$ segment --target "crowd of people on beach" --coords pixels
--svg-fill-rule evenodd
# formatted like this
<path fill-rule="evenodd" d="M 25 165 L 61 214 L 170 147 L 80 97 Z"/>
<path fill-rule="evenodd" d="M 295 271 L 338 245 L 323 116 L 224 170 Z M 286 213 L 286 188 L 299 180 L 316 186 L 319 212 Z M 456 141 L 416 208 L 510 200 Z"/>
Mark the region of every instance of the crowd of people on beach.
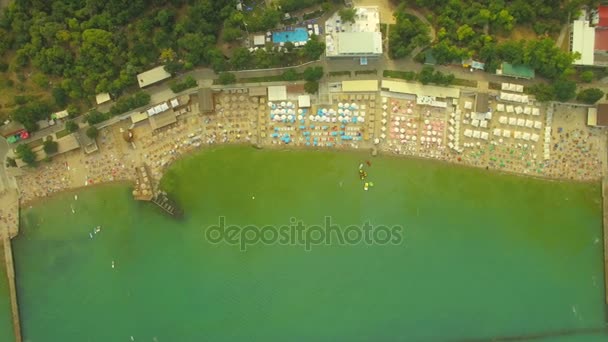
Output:
<path fill-rule="evenodd" d="M 461 154 L 446 147 L 448 128 L 449 110 L 429 106 L 402 99 L 382 98 L 382 106 L 374 107 L 375 95 L 359 99 L 354 96 L 339 98 L 354 102 L 339 103 L 334 97 L 335 108 L 322 106 L 297 112 L 297 106 L 285 107 L 294 111 L 294 117 L 290 120 L 276 119 L 263 96 L 250 96 L 246 93 L 221 92 L 215 96 L 216 112 L 208 114 L 193 113 L 180 118 L 171 126 L 152 131 L 147 124 L 135 129 L 135 145 L 122 140 L 117 127 L 112 126 L 102 129 L 98 139 L 99 151 L 88 155 L 80 151 L 71 152 L 55 157 L 51 163 L 44 162 L 37 168 L 27 170 L 18 180 L 21 202 L 27 202 L 68 188 L 120 180 L 133 180 L 135 176 L 134 167 L 143 163 L 149 166 L 154 181 L 158 182 L 167 166 L 184 154 L 206 145 L 233 143 L 259 143 L 266 146 L 276 144 L 307 147 L 356 148 L 374 146 L 383 151 L 403 155 L 430 158 L 479 167 L 546 177 L 581 180 L 595 180 L 601 177 L 603 162 L 601 156 L 606 137 L 604 131 L 589 129 L 578 116 L 561 113 L 556 115 L 552 130 L 551 159 L 544 160 L 542 143 L 522 142 L 515 140 L 471 140 Z M 353 117 L 356 109 L 359 121 L 351 120 L 346 123 L 346 108 Z M 289 143 L 282 139 L 289 133 Z M 2 219 L 10 219 L 4 214 Z M 359 115 L 365 111 L 367 116 Z"/>

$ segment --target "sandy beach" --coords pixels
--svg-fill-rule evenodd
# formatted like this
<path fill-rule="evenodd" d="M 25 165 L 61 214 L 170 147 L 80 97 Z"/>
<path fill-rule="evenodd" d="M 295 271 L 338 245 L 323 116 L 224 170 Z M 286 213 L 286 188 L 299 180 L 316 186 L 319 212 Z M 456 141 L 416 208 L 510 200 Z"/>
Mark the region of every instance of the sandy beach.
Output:
<path fill-rule="evenodd" d="M 132 127 L 129 120 L 101 129 L 98 139 L 99 151 L 91 154 L 78 150 L 54 157 L 51 162 L 41 162 L 37 168 L 26 168 L 23 174 L 17 178 L 22 205 L 67 189 L 115 181 L 135 181 L 135 167 L 146 164 L 151 172 L 154 184 L 158 184 L 166 168 L 183 155 L 204 147 L 217 144 L 252 144 L 271 148 L 376 149 L 383 153 L 432 159 L 524 175 L 555 179 L 582 181 L 596 181 L 600 179 L 606 153 L 606 132 L 585 125 L 586 108 L 556 105 L 549 121 L 547 104 L 520 105 L 507 103 L 491 96 L 489 102 L 493 118 L 477 120 L 470 111 L 473 96 L 462 95 L 457 105 L 440 108 L 384 93 L 332 94 L 331 103 L 300 108 L 298 104 L 298 93 L 289 93 L 287 100 L 274 103 L 267 100 L 266 96 L 249 96 L 247 88 L 222 90 L 214 95 L 215 113 L 201 114 L 195 101 L 189 102 L 175 123 L 154 131 L 146 121 Z M 130 143 L 122 138 L 123 132 L 131 127 L 134 138 Z M 10 220 L 15 218 L 0 211 L 0 220 Z M 550 135 L 543 135 L 549 126 Z"/>

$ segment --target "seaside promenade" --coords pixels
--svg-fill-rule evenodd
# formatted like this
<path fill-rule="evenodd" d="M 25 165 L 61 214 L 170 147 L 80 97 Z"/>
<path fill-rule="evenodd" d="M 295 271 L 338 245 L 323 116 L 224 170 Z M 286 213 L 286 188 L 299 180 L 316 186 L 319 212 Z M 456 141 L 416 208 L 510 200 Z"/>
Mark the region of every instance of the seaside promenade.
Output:
<path fill-rule="evenodd" d="M 12 247 L 7 227 L 5 227 L 5 231 L 2 235 L 2 239 L 6 272 L 9 288 L 9 293 L 11 305 L 11 310 L 14 334 L 16 342 L 22 342 L 20 321 L 18 301 L 13 258 Z"/>

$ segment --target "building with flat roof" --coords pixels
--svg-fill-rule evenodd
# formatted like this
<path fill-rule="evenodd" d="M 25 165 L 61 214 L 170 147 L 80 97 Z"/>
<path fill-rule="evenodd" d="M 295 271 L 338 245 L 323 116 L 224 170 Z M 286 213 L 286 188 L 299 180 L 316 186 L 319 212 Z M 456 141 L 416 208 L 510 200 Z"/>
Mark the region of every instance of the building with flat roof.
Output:
<path fill-rule="evenodd" d="M 325 24 L 326 40 L 326 57 L 376 57 L 382 55 L 382 36 L 380 30 L 380 17 L 378 7 L 355 7 L 356 13 L 354 23 L 346 22 L 342 22 L 338 12 L 328 19 Z"/>
<path fill-rule="evenodd" d="M 299 95 L 298 98 L 298 107 L 301 108 L 308 108 L 311 106 L 310 95 Z"/>
<path fill-rule="evenodd" d="M 157 67 L 139 74 L 137 76 L 138 81 L 140 88 L 142 88 L 169 78 L 171 77 L 171 74 L 166 71 L 162 65 Z"/>
<path fill-rule="evenodd" d="M 282 85 L 284 86 L 268 86 L 267 90 L 268 94 L 268 101 L 272 102 L 279 101 L 283 101 L 287 99 L 287 90 L 286 86 Z"/>
<path fill-rule="evenodd" d="M 266 42 L 265 37 L 262 33 L 262 35 L 255 35 L 253 38 L 253 45 L 256 46 L 264 46 Z"/>
<path fill-rule="evenodd" d="M 152 130 L 156 130 L 167 126 L 176 123 L 177 121 L 175 113 L 171 108 L 167 110 L 155 115 L 150 116 L 149 119 Z"/>
<path fill-rule="evenodd" d="M 534 69 L 530 68 L 529 66 L 523 65 L 514 65 L 510 63 L 504 62 L 501 64 L 501 68 L 496 70 L 496 74 L 499 75 L 510 77 L 528 79 L 532 79 L 535 77 L 535 73 Z"/>
<path fill-rule="evenodd" d="M 248 92 L 249 96 L 267 96 L 267 88 L 262 86 L 257 86 L 259 87 L 252 87 L 248 88 Z"/>
<path fill-rule="evenodd" d="M 145 112 L 133 113 L 130 117 L 132 124 L 136 124 L 143 121 L 148 119 L 149 118 L 148 113 L 144 111 Z"/>
<path fill-rule="evenodd" d="M 405 94 L 410 94 L 420 96 L 427 96 L 439 98 L 460 98 L 460 88 L 445 87 L 429 85 L 424 85 L 416 83 L 411 83 L 402 81 L 390 80 L 382 80 L 381 86 L 382 90 Z"/>
<path fill-rule="evenodd" d="M 595 108 L 589 108 L 587 118 L 587 125 L 591 126 L 600 127 L 608 127 L 608 103 L 598 104 Z"/>
<path fill-rule="evenodd" d="M 349 81 L 342 81 L 342 92 L 378 92 L 378 80 L 351 80 Z"/>
<path fill-rule="evenodd" d="M 572 26 L 570 38 L 570 52 L 578 52 L 581 56 L 579 59 L 575 60 L 573 64 L 580 65 L 594 65 L 595 29 L 589 25 L 589 21 L 585 20 L 574 20 Z"/>
<path fill-rule="evenodd" d="M 214 100 L 213 91 L 209 88 L 202 88 L 198 90 L 198 94 L 197 94 L 199 105 L 199 112 L 202 113 L 209 113 L 214 111 L 215 109 L 214 104 Z"/>
<path fill-rule="evenodd" d="M 56 152 L 50 156 L 59 155 L 80 148 L 80 143 L 76 136 L 77 135 L 73 133 L 60 138 L 54 141 L 57 143 L 57 152 Z M 46 158 L 47 156 L 43 149 L 43 145 L 33 147 L 32 151 L 34 152 L 36 161 L 40 161 Z M 16 159 L 17 166 L 22 167 L 27 165 L 20 159 Z"/>
<path fill-rule="evenodd" d="M 96 103 L 99 105 L 110 101 L 111 99 L 110 94 L 108 93 L 100 93 L 96 95 Z"/>
<path fill-rule="evenodd" d="M 475 112 L 480 113 L 486 113 L 490 111 L 489 104 L 489 97 L 488 93 L 478 93 L 476 94 L 475 103 Z"/>

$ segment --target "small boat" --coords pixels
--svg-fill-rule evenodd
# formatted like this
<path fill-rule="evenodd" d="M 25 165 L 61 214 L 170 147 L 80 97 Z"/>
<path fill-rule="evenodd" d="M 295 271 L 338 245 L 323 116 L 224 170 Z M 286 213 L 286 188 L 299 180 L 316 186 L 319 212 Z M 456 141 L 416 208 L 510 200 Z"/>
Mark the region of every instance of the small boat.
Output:
<path fill-rule="evenodd" d="M 115 264 L 113 260 L 111 266 L 113 268 L 115 268 Z"/>
<path fill-rule="evenodd" d="M 78 195 L 74 195 L 74 199 L 77 200 L 78 200 Z"/>
<path fill-rule="evenodd" d="M 89 233 L 90 238 L 92 239 L 93 238 L 93 234 L 91 233 Z"/>

